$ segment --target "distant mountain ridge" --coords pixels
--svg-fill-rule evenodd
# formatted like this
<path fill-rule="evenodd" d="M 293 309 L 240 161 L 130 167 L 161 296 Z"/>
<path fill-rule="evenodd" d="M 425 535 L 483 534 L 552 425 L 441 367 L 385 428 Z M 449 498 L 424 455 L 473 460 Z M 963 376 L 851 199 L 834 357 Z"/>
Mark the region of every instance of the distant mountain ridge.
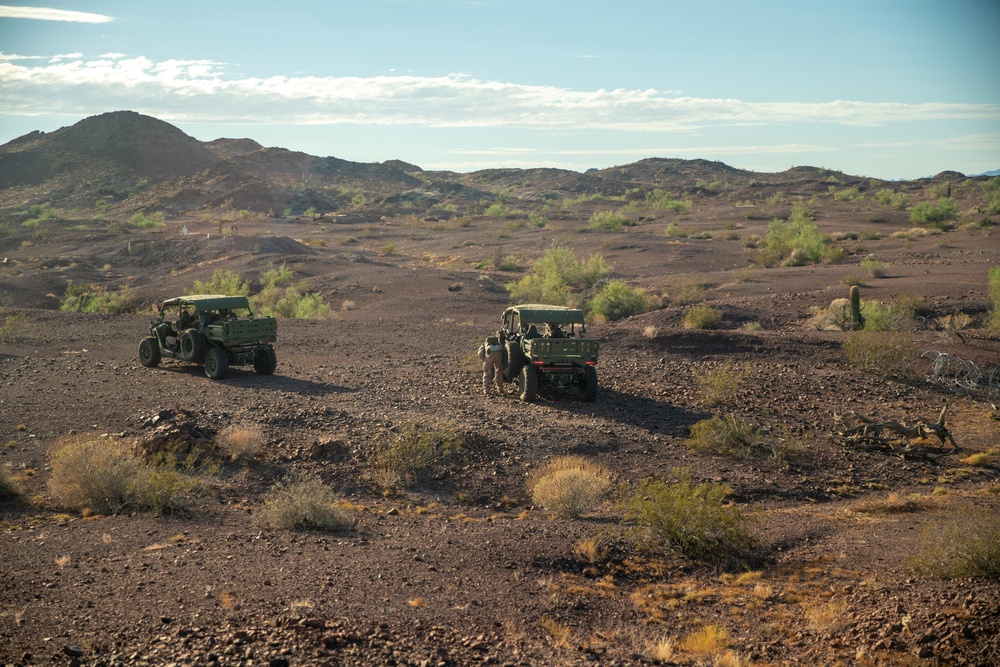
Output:
<path fill-rule="evenodd" d="M 812 183 L 818 193 L 828 187 L 823 181 L 845 185 L 867 183 L 872 180 L 805 165 L 774 174 L 746 171 L 715 161 L 647 158 L 631 164 L 582 173 L 558 168 L 487 169 L 469 173 L 429 171 L 397 159 L 379 163 L 357 163 L 333 157 L 319 157 L 282 148 L 268 148 L 249 138 L 198 141 L 165 121 L 131 111 L 116 111 L 93 116 L 50 133 L 32 132 L 0 146 L 0 209 L 48 201 L 60 206 L 91 208 L 99 201 L 120 211 L 158 209 L 177 212 L 224 206 L 270 214 L 315 210 L 328 212 L 357 207 L 365 202 L 408 207 L 421 200 L 429 207 L 448 201 L 482 202 L 502 200 L 503 193 L 517 191 L 522 198 L 572 197 L 595 193 L 620 197 L 636 189 L 666 188 L 681 194 L 715 194 L 723 185 L 729 190 Z M 956 172 L 944 172 L 934 178 L 965 178 Z"/>

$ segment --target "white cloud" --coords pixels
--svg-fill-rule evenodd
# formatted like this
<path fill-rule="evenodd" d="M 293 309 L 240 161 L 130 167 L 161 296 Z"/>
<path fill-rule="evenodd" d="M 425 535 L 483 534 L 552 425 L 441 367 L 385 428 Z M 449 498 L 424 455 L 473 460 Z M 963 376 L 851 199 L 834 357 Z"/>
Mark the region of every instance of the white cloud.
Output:
<path fill-rule="evenodd" d="M 624 89 L 580 91 L 554 87 L 481 80 L 462 74 L 432 77 L 389 75 L 365 77 L 274 76 L 266 78 L 228 76 L 223 63 L 207 60 L 168 60 L 160 62 L 114 54 L 88 59 L 76 54 L 58 56 L 45 63 L 0 55 L 0 113 L 56 113 L 83 115 L 117 109 L 132 109 L 173 121 L 247 123 L 408 125 L 439 127 L 621 130 L 643 132 L 690 132 L 707 126 L 766 125 L 797 123 L 824 123 L 861 126 L 948 119 L 1000 121 L 1000 104 L 878 103 L 839 100 L 817 103 L 753 102 L 676 96 L 670 91 Z"/>
<path fill-rule="evenodd" d="M 0 18 L 15 18 L 37 20 L 90 23 L 104 23 L 113 21 L 112 17 L 99 14 L 40 7 L 28 7 L 0 5 Z"/>

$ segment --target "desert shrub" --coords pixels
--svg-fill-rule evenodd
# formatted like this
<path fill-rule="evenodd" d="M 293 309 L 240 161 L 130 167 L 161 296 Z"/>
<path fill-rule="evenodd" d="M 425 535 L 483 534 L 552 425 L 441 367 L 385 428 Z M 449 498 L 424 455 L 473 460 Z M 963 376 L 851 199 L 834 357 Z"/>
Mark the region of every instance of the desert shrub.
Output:
<path fill-rule="evenodd" d="M 989 296 L 992 302 L 992 309 L 990 314 L 989 325 L 992 329 L 1000 330 L 1000 266 L 996 267 L 990 267 L 988 275 L 988 286 Z"/>
<path fill-rule="evenodd" d="M 319 477 L 305 474 L 287 476 L 272 487 L 263 498 L 263 506 L 258 515 L 258 521 L 267 527 L 299 531 L 324 531 L 333 532 L 350 530 L 354 525 L 354 521 L 349 512 L 337 504 L 338 500 L 332 490 Z"/>
<path fill-rule="evenodd" d="M 533 264 L 530 273 L 519 280 L 505 285 L 514 301 L 524 302 L 547 303 L 555 305 L 567 305 L 575 298 L 575 294 L 591 289 L 610 274 L 611 268 L 601 254 L 595 254 L 583 261 L 578 260 L 570 249 L 554 246 L 546 250 L 542 257 Z"/>
<path fill-rule="evenodd" d="M 120 313 L 129 312 L 134 309 L 134 296 L 128 288 L 115 292 L 109 292 L 102 286 L 94 284 L 85 285 L 69 282 L 60 303 L 60 310 L 67 312 L 106 313 Z"/>
<path fill-rule="evenodd" d="M 726 485 L 711 483 L 695 484 L 686 473 L 678 481 L 673 482 L 651 479 L 642 481 L 635 490 L 622 501 L 625 520 L 634 523 L 639 529 L 636 534 L 640 544 L 647 547 L 674 549 L 695 560 L 714 560 L 745 555 L 755 542 L 747 527 L 747 519 L 741 509 L 725 502 L 732 490 Z"/>
<path fill-rule="evenodd" d="M 864 329 L 870 331 L 902 331 L 912 329 L 913 325 L 912 317 L 899 305 L 890 303 L 886 304 L 873 300 L 861 300 L 861 312 Z"/>
<path fill-rule="evenodd" d="M 893 492 L 884 498 L 859 500 L 851 505 L 848 510 L 855 513 L 874 514 L 894 514 L 918 512 L 929 508 L 933 505 L 927 498 L 918 494 L 903 495 Z"/>
<path fill-rule="evenodd" d="M 684 315 L 682 323 L 685 328 L 702 330 L 718 328 L 721 323 L 722 315 L 719 311 L 705 304 L 697 304 L 690 307 Z"/>
<path fill-rule="evenodd" d="M 689 236 L 689 231 L 680 227 L 677 223 L 671 222 L 665 229 L 666 236 L 673 238 L 685 238 Z"/>
<path fill-rule="evenodd" d="M 630 286 L 622 280 L 611 280 L 600 287 L 588 304 L 588 311 L 594 316 L 608 320 L 615 320 L 645 312 L 649 309 L 649 299 L 643 291 Z"/>
<path fill-rule="evenodd" d="M 948 221 L 955 219 L 958 214 L 958 207 L 950 197 L 944 197 L 935 202 L 920 202 L 913 206 L 910 213 L 911 222 L 927 227 L 937 229 L 948 229 Z"/>
<path fill-rule="evenodd" d="M 1000 176 L 996 176 L 981 184 L 984 200 L 983 211 L 987 214 L 1000 214 Z"/>
<path fill-rule="evenodd" d="M 291 283 L 294 277 L 294 270 L 288 267 L 283 262 L 280 267 L 274 268 L 273 265 L 261 274 L 260 281 L 265 288 L 269 286 L 280 287 L 284 287 Z"/>
<path fill-rule="evenodd" d="M 873 258 L 867 258 L 860 261 L 860 266 L 868 270 L 872 278 L 880 279 L 885 277 L 887 274 L 889 264 Z"/>
<path fill-rule="evenodd" d="M 682 215 L 690 213 L 692 206 L 691 200 L 679 200 L 675 199 L 668 193 L 660 189 L 654 189 L 653 191 L 646 194 L 646 201 L 653 209 L 660 209 L 671 210 L 680 215 Z"/>
<path fill-rule="evenodd" d="M 534 502 L 564 518 L 577 518 L 593 510 L 602 500 L 610 487 L 612 477 L 604 468 L 582 457 L 575 456 L 559 457 L 537 470 L 529 477 L 528 486 Z"/>
<path fill-rule="evenodd" d="M 887 187 L 876 192 L 875 196 L 877 201 L 882 204 L 897 210 L 905 210 L 909 203 L 909 199 L 905 193 L 895 191 Z"/>
<path fill-rule="evenodd" d="M 195 280 L 192 289 L 191 294 L 213 294 L 250 296 L 250 284 L 234 272 L 230 270 L 216 269 L 209 281 Z"/>
<path fill-rule="evenodd" d="M 0 308 L 0 343 L 6 344 L 14 342 L 20 339 L 28 328 L 29 320 L 28 316 L 24 313 L 13 313 L 9 314 L 5 313 Z"/>
<path fill-rule="evenodd" d="M 506 216 L 511 211 L 502 203 L 498 202 L 492 204 L 484 210 L 483 215 L 488 216 Z"/>
<path fill-rule="evenodd" d="M 8 500 L 19 496 L 21 492 L 19 486 L 12 477 L 10 470 L 7 466 L 0 465 L 0 501 Z"/>
<path fill-rule="evenodd" d="M 529 222 L 533 225 L 538 228 L 544 228 L 548 224 L 549 220 L 545 217 L 537 213 L 532 212 L 528 214 Z"/>
<path fill-rule="evenodd" d="M 935 578 L 958 578 L 975 577 L 1000 580 L 1000 523 L 994 518 L 984 519 L 975 523 L 965 522 L 926 526 L 922 533 L 918 550 L 908 561 L 908 566 L 920 575 Z"/>
<path fill-rule="evenodd" d="M 254 459 L 261 453 L 265 440 L 264 431 L 257 425 L 230 425 L 219 431 L 215 438 L 214 444 L 233 461 L 248 460 Z"/>
<path fill-rule="evenodd" d="M 746 363 L 737 364 L 729 357 L 723 364 L 709 368 L 703 371 L 695 371 L 693 377 L 699 396 L 707 403 L 711 405 L 719 405 L 734 399 L 741 389 L 741 384 L 750 373 L 750 365 Z"/>
<path fill-rule="evenodd" d="M 329 315 L 332 309 L 318 292 L 309 291 L 304 283 L 287 287 L 283 290 L 273 285 L 266 287 L 257 295 L 253 299 L 254 308 L 259 314 L 275 317 L 297 319 L 321 319 Z"/>
<path fill-rule="evenodd" d="M 188 507 L 193 497 L 203 486 L 203 480 L 197 475 L 187 475 L 166 462 L 152 463 L 134 453 L 135 445 L 130 441 L 84 435 L 65 438 L 57 443 L 50 456 L 51 477 L 48 481 L 49 491 L 61 506 L 72 509 L 87 509 L 100 513 L 118 513 L 134 510 L 152 510 L 165 514 L 182 512 Z"/>
<path fill-rule="evenodd" d="M 770 224 L 766 235 L 753 255 L 754 259 L 764 266 L 773 266 L 779 264 L 786 266 L 800 266 L 805 264 L 819 262 L 827 251 L 828 239 L 822 235 L 819 229 L 812 220 L 812 215 L 802 202 L 794 202 L 792 214 L 787 222 L 776 218 Z"/>
<path fill-rule="evenodd" d="M 620 231 L 623 226 L 633 226 L 636 224 L 630 218 L 617 212 L 611 211 L 596 211 L 592 215 L 588 223 L 589 228 L 599 231 Z"/>
<path fill-rule="evenodd" d="M 858 202 L 863 200 L 864 198 L 857 187 L 850 187 L 839 191 L 835 191 L 833 196 L 835 201 L 839 201 Z"/>
<path fill-rule="evenodd" d="M 417 421 L 403 424 L 395 434 L 378 442 L 369 460 L 369 473 L 372 480 L 382 489 L 405 488 L 421 482 L 430 474 L 437 465 L 463 452 L 465 448 L 465 437 L 452 426 L 447 424 L 435 425 Z"/>
<path fill-rule="evenodd" d="M 584 194 L 574 198 L 567 198 L 562 201 L 562 207 L 567 208 L 572 207 L 582 203 L 603 201 L 604 197 L 601 193 L 594 193 L 590 194 Z"/>
<path fill-rule="evenodd" d="M 907 333 L 896 331 L 874 331 L 866 330 L 848 332 L 842 343 L 842 347 L 849 362 L 867 372 L 883 375 L 895 375 L 904 372 L 906 362 L 915 349 Z"/>
<path fill-rule="evenodd" d="M 782 461 L 787 459 L 790 451 L 778 441 L 768 438 L 751 424 L 732 414 L 717 416 L 694 423 L 690 430 L 690 436 L 683 443 L 692 450 L 719 454 L 739 459 L 752 458 L 777 460 Z"/>
<path fill-rule="evenodd" d="M 672 304 L 679 306 L 690 305 L 700 302 L 705 299 L 705 289 L 703 285 L 693 282 L 682 282 L 671 286 L 669 289 L 670 300 Z"/>
<path fill-rule="evenodd" d="M 520 268 L 515 255 L 503 255 L 503 249 L 498 247 L 494 249 L 490 256 L 477 263 L 474 268 L 481 270 L 506 271 L 516 271 Z"/>
<path fill-rule="evenodd" d="M 148 215 L 144 212 L 138 211 L 131 216 L 128 223 L 135 227 L 152 229 L 165 227 L 165 216 L 163 212 L 159 211 Z"/>

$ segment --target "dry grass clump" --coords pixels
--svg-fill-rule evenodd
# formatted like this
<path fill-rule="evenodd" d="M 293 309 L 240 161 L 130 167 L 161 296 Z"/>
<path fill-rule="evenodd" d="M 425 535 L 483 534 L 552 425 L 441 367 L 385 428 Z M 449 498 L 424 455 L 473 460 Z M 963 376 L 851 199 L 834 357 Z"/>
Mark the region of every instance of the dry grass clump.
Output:
<path fill-rule="evenodd" d="M 750 365 L 746 363 L 738 364 L 728 357 L 721 366 L 715 366 L 704 371 L 696 371 L 693 375 L 700 397 L 707 403 L 711 405 L 719 405 L 730 401 L 739 393 L 742 383 L 750 373 Z"/>
<path fill-rule="evenodd" d="M 849 511 L 856 513 L 873 514 L 886 514 L 907 513 L 921 511 L 930 508 L 933 504 L 929 499 L 919 494 L 911 494 L 906 496 L 893 492 L 884 498 L 860 500 L 850 505 Z"/>
<path fill-rule="evenodd" d="M 564 518 L 577 518 L 593 510 L 603 499 L 611 484 L 611 474 L 600 466 L 582 457 L 575 456 L 559 457 L 538 469 L 529 477 L 528 486 L 534 502 Z"/>
<path fill-rule="evenodd" d="M 602 562 L 607 556 L 607 549 L 596 539 L 591 538 L 582 540 L 574 545 L 573 552 L 578 561 L 589 564 L 594 564 Z"/>
<path fill-rule="evenodd" d="M 230 425 L 221 430 L 215 438 L 215 443 L 232 461 L 249 461 L 257 458 L 262 450 L 265 439 L 263 429 L 255 425 Z"/>
<path fill-rule="evenodd" d="M 980 468 L 984 468 L 993 467 L 994 461 L 995 453 L 991 451 L 987 451 L 985 452 L 975 452 L 961 459 L 961 463 L 968 466 Z"/>
<path fill-rule="evenodd" d="M 956 578 L 979 577 L 1000 581 L 1000 521 L 995 518 L 981 519 L 975 523 L 968 521 L 926 526 L 921 535 L 919 551 L 908 560 L 909 567 L 921 575 L 936 578 Z"/>
<path fill-rule="evenodd" d="M 0 501 L 11 499 L 19 496 L 21 493 L 19 486 L 13 478 L 7 466 L 0 466 Z"/>
<path fill-rule="evenodd" d="M 812 629 L 820 631 L 828 631 L 843 623 L 847 609 L 846 603 L 834 600 L 831 600 L 824 603 L 810 604 L 804 605 L 805 618 Z"/>
<path fill-rule="evenodd" d="M 653 325 L 649 325 L 643 328 L 643 334 L 644 337 L 651 340 L 655 339 L 659 332 L 657 327 Z"/>
<path fill-rule="evenodd" d="M 51 477 L 48 481 L 49 491 L 60 505 L 66 508 L 106 514 L 138 510 L 150 510 L 165 514 L 182 513 L 188 509 L 195 495 L 203 488 L 205 479 L 212 471 L 197 471 L 188 466 L 188 474 L 179 469 L 175 457 L 165 456 L 153 463 L 135 454 L 137 450 L 134 441 L 100 437 L 93 435 L 68 436 L 57 442 L 50 456 Z"/>
<path fill-rule="evenodd" d="M 325 531 L 332 532 L 350 530 L 354 525 L 354 521 L 349 512 L 337 504 L 338 500 L 332 490 L 317 476 L 301 474 L 288 476 L 274 485 L 264 498 L 264 506 L 258 517 L 259 522 L 268 527 L 300 531 Z"/>
<path fill-rule="evenodd" d="M 713 624 L 709 624 L 696 631 L 683 637 L 679 643 L 679 648 L 686 653 L 699 657 L 710 657 L 722 655 L 728 645 L 727 634 L 725 630 Z"/>

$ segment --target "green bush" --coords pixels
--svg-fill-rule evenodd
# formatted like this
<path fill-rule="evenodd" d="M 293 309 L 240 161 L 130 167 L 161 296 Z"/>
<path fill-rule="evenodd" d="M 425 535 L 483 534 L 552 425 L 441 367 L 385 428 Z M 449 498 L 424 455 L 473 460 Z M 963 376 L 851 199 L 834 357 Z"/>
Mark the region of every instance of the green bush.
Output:
<path fill-rule="evenodd" d="M 773 266 L 780 263 L 785 266 L 799 266 L 820 261 L 826 252 L 829 241 L 812 221 L 812 215 L 802 202 L 794 202 L 791 218 L 787 222 L 776 218 L 770 223 L 767 234 L 754 254 L 754 258 L 764 266 Z"/>
<path fill-rule="evenodd" d="M 958 214 L 958 207 L 950 197 L 944 197 L 935 202 L 919 202 L 911 208 L 910 218 L 911 222 L 933 229 L 948 229 L 948 221 L 955 219 Z"/>
<path fill-rule="evenodd" d="M 675 199 L 668 193 L 660 189 L 654 189 L 653 191 L 646 194 L 646 201 L 652 208 L 656 209 L 671 210 L 680 215 L 686 214 L 690 213 L 692 206 L 691 200 L 679 200 Z"/>
<path fill-rule="evenodd" d="M 130 224 L 136 227 L 143 228 L 161 228 L 166 226 L 164 212 L 159 211 L 146 216 L 145 212 L 140 211 L 133 214 L 129 220 Z"/>
<path fill-rule="evenodd" d="M 69 282 L 60 303 L 60 310 L 67 312 L 77 312 L 114 314 L 130 312 L 134 309 L 134 294 L 127 288 L 117 292 L 109 292 L 103 287 L 95 284 L 83 285 Z"/>
<path fill-rule="evenodd" d="M 984 199 L 983 212 L 987 214 L 1000 214 L 1000 176 L 989 179 L 981 185 Z"/>
<path fill-rule="evenodd" d="M 29 319 L 27 315 L 23 313 L 19 313 L 7 314 L 0 312 L 0 342 L 5 344 L 14 342 L 20 339 L 28 329 Z"/>
<path fill-rule="evenodd" d="M 275 285 L 269 285 L 253 298 L 254 309 L 261 315 L 274 317 L 296 319 L 321 319 L 328 316 L 332 311 L 331 307 L 318 292 L 309 291 L 303 283 L 287 287 L 283 290 Z"/>
<path fill-rule="evenodd" d="M 274 485 L 264 498 L 264 505 L 258 516 L 258 522 L 267 527 L 299 531 L 326 531 L 331 532 L 351 530 L 355 523 L 348 511 L 336 504 L 338 500 L 332 490 L 318 477 L 306 474 L 288 476 Z"/>
<path fill-rule="evenodd" d="M 871 277 L 878 279 L 884 278 L 887 274 L 889 264 L 873 258 L 867 258 L 860 262 L 860 266 L 868 270 Z"/>
<path fill-rule="evenodd" d="M 841 201 L 858 202 L 863 200 L 864 197 L 856 186 L 833 192 L 835 201 Z"/>
<path fill-rule="evenodd" d="M 683 443 L 692 450 L 718 454 L 739 459 L 754 458 L 784 461 L 790 451 L 777 440 L 768 438 L 751 424 L 732 414 L 717 416 L 694 423 L 690 430 L 690 436 Z"/>
<path fill-rule="evenodd" d="M 250 296 L 250 284 L 234 272 L 230 270 L 216 269 L 209 281 L 195 280 L 191 294 L 214 294 L 234 296 Z"/>
<path fill-rule="evenodd" d="M 682 322 L 683 328 L 704 330 L 709 329 L 717 329 L 721 323 L 722 317 L 721 312 L 705 304 L 697 304 L 690 307 L 685 314 Z"/>
<path fill-rule="evenodd" d="M 291 283 L 294 277 L 294 271 L 287 267 L 284 262 L 277 269 L 272 266 L 261 274 L 260 281 L 263 287 L 267 287 L 271 286 L 276 287 L 284 287 Z"/>
<path fill-rule="evenodd" d="M 462 453 L 465 448 L 465 437 L 453 427 L 447 424 L 435 425 L 417 421 L 403 424 L 394 435 L 377 443 L 369 462 L 369 471 L 372 479 L 381 489 L 406 488 L 422 482 L 433 470 L 435 466 Z"/>
<path fill-rule="evenodd" d="M 531 272 L 515 282 L 506 284 L 506 288 L 514 300 L 523 303 L 546 303 L 556 305 L 567 305 L 572 301 L 579 301 L 579 294 L 592 288 L 609 275 L 611 268 L 601 254 L 594 254 L 581 263 L 570 250 L 556 245 L 545 251 L 542 257 L 533 264 Z"/>
<path fill-rule="evenodd" d="M 635 523 L 639 530 L 637 534 L 641 545 L 657 548 L 674 549 L 696 560 L 716 560 L 747 555 L 755 542 L 746 525 L 747 521 L 741 509 L 725 502 L 732 490 L 727 486 L 713 483 L 695 484 L 686 473 L 678 481 L 671 483 L 659 480 L 644 480 L 622 503 L 625 520 Z"/>
<path fill-rule="evenodd" d="M 895 191 L 887 187 L 876 192 L 875 196 L 878 202 L 882 204 L 890 207 L 896 210 L 906 210 L 909 204 L 909 197 L 904 193 Z"/>
<path fill-rule="evenodd" d="M 986 518 L 985 523 L 953 522 L 943 525 L 928 525 L 922 533 L 918 552 L 907 560 L 910 568 L 922 575 L 935 578 L 985 578 L 1000 581 L 1000 525 L 995 518 Z"/>
<path fill-rule="evenodd" d="M 870 331 L 905 331 L 913 328 L 912 316 L 900 306 L 892 303 L 885 304 L 872 300 L 861 300 L 861 313 L 864 329 Z"/>
<path fill-rule="evenodd" d="M 848 333 L 842 343 L 842 347 L 849 362 L 867 372 L 883 375 L 895 375 L 903 373 L 906 362 L 915 349 L 907 333 L 896 331 L 882 331 L 862 330 Z"/>
<path fill-rule="evenodd" d="M 645 293 L 630 286 L 622 280 L 611 280 L 601 286 L 588 304 L 589 313 L 599 318 L 611 321 L 649 311 L 649 300 Z"/>
<path fill-rule="evenodd" d="M 617 212 L 609 211 L 598 211 L 593 213 L 588 223 L 589 228 L 599 231 L 620 231 L 623 226 L 633 226 L 636 224 L 630 218 Z"/>
<path fill-rule="evenodd" d="M 593 510 L 603 499 L 611 485 L 611 476 L 604 468 L 576 455 L 558 458 L 543 466 L 529 477 L 528 486 L 534 502 L 564 518 L 577 518 Z"/>
<path fill-rule="evenodd" d="M 666 236 L 673 238 L 685 238 L 689 236 L 689 231 L 680 227 L 677 223 L 671 222 L 665 229 Z"/>
<path fill-rule="evenodd" d="M 512 255 L 504 255 L 502 248 L 498 247 L 486 258 L 476 264 L 475 268 L 479 270 L 508 271 L 516 271 L 520 268 L 517 261 L 516 257 Z"/>

